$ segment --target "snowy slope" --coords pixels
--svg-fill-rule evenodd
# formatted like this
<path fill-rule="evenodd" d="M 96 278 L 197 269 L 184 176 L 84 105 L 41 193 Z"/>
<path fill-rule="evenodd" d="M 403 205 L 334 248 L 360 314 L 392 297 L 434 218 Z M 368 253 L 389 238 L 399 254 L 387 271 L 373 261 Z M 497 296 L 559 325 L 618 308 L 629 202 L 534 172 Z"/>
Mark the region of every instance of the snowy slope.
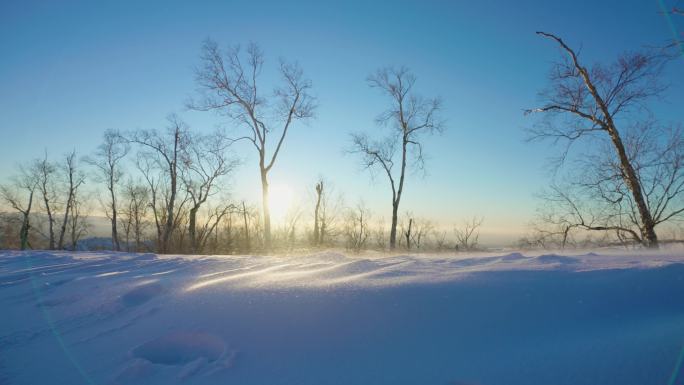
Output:
<path fill-rule="evenodd" d="M 297 257 L 213 256 L 167 256 L 101 253 L 0 252 L 0 384 L 238 384 L 242 385 L 409 384 L 422 385 L 569 384 L 684 384 L 684 374 L 677 373 L 684 337 L 684 249 L 662 253 L 640 254 L 606 251 L 567 256 L 558 255 L 390 256 L 351 257 L 331 252 Z"/>

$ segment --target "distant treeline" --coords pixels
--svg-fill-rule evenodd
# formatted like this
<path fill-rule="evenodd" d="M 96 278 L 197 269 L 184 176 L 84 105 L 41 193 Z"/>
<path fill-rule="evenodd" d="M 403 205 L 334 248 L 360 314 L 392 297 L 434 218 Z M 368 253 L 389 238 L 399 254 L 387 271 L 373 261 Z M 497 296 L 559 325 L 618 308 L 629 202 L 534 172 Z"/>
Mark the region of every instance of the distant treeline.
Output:
<path fill-rule="evenodd" d="M 282 223 L 272 226 L 269 202 L 271 172 L 285 146 L 285 136 L 299 123 L 315 118 L 317 100 L 312 94 L 313 85 L 296 62 L 279 62 L 280 85 L 269 91 L 260 81 L 265 57 L 257 44 L 221 48 L 209 39 L 203 45 L 195 75 L 198 93 L 185 107 L 197 111 L 211 111 L 228 120 L 238 134 L 230 137 L 221 129 L 207 134 L 192 130 L 177 115 L 171 115 L 164 130 L 106 131 L 98 148 L 90 154 L 70 153 L 56 159 L 46 155 L 18 165 L 14 176 L 0 185 L 0 198 L 5 205 L 0 221 L 0 248 L 76 249 L 91 232 L 88 217 L 95 211 L 106 214 L 111 229 L 110 248 L 117 250 L 169 253 L 245 253 L 325 247 L 345 247 L 351 250 L 477 250 L 483 218 L 460 218 L 450 231 L 436 228 L 431 221 L 403 210 L 402 197 L 410 181 L 410 170 L 424 170 L 424 136 L 445 131 L 447 123 L 441 119 L 442 101 L 437 97 L 424 97 L 416 91 L 416 76 L 405 67 L 382 67 L 367 78 L 368 85 L 386 98 L 387 108 L 377 118 L 379 132 L 351 132 L 346 152 L 387 184 L 388 223 L 360 203 L 349 205 L 322 178 L 308 187 L 312 197 L 309 204 L 294 208 Z M 608 64 L 585 65 L 578 52 L 555 34 L 537 32 L 560 49 L 562 58 L 551 67 L 548 86 L 540 92 L 540 105 L 525 112 L 542 116 L 528 132 L 528 140 L 545 140 L 560 146 L 559 156 L 552 160 L 553 175 L 550 187 L 539 194 L 541 204 L 527 236 L 521 238 L 518 246 L 550 248 L 604 244 L 636 245 L 657 248 L 662 239 L 681 240 L 684 215 L 684 132 L 681 123 L 660 123 L 649 107 L 667 88 L 662 71 L 671 62 L 682 58 L 677 43 L 627 52 Z M 240 164 L 234 152 L 238 144 L 256 153 L 262 192 L 260 202 L 231 200 L 227 181 Z M 86 184 L 100 188 L 85 190 Z"/>

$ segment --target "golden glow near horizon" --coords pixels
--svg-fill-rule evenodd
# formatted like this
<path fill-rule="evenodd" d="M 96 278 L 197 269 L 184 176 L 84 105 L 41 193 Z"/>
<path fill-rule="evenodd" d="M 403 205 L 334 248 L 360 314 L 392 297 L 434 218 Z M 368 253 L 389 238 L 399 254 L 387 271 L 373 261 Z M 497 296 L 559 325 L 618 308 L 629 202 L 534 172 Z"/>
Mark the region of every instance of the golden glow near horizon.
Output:
<path fill-rule="evenodd" d="M 287 214 L 292 205 L 294 194 L 292 189 L 288 186 L 284 184 L 272 184 L 269 189 L 269 204 L 272 221 L 276 223 L 280 223 L 285 220 Z"/>

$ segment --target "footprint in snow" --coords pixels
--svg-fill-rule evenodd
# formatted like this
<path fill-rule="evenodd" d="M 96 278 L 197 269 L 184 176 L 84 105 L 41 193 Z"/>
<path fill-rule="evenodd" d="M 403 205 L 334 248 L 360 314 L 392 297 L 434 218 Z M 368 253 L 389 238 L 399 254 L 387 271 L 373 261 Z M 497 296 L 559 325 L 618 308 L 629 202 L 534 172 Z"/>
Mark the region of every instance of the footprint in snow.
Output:
<path fill-rule="evenodd" d="M 122 304 L 126 307 L 131 307 L 141 305 L 162 294 L 165 292 L 165 287 L 157 283 L 151 283 L 149 284 L 142 285 L 133 289 L 122 295 L 121 300 Z"/>
<path fill-rule="evenodd" d="M 202 332 L 190 332 L 184 331 L 170 333 L 142 344 L 131 350 L 130 355 L 133 360 L 116 378 L 121 381 L 127 381 L 142 380 L 154 374 L 156 368 L 160 366 L 167 367 L 176 367 L 176 378 L 183 379 L 199 374 L 207 376 L 224 369 L 232 367 L 237 354 L 236 350 L 229 350 L 221 337 L 213 334 Z"/>

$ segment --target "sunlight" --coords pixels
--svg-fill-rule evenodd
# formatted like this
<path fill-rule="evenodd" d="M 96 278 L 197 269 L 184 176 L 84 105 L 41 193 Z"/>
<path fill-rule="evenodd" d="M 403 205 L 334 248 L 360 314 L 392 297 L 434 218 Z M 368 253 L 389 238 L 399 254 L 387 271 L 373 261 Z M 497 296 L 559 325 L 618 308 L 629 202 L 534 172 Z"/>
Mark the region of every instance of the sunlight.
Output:
<path fill-rule="evenodd" d="M 294 195 L 292 189 L 288 186 L 284 184 L 274 184 L 270 187 L 269 196 L 269 203 L 272 221 L 276 223 L 283 221 L 289 210 L 292 204 Z"/>

